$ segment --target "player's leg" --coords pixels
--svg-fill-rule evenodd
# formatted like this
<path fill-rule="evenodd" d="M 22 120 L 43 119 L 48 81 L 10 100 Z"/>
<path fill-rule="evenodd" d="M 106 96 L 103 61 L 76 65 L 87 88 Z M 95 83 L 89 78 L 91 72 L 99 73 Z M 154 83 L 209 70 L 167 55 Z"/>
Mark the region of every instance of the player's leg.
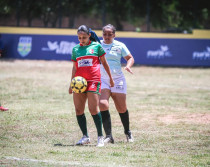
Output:
<path fill-rule="evenodd" d="M 99 103 L 99 107 L 101 112 L 102 118 L 103 127 L 106 134 L 106 136 L 104 140 L 105 143 L 114 143 L 114 140 L 112 136 L 112 131 L 111 118 L 109 110 L 109 99 L 111 95 L 111 93 L 110 89 L 109 89 L 105 88 L 107 89 L 102 89 Z"/>
<path fill-rule="evenodd" d="M 102 125 L 102 120 L 101 113 L 99 111 L 99 94 L 91 92 L 87 92 L 88 102 L 88 107 L 91 114 L 93 118 L 97 131 L 98 138 L 98 142 L 97 146 L 100 147 L 104 146 L 103 138 Z"/>
<path fill-rule="evenodd" d="M 97 129 L 98 135 L 99 136 L 103 136 L 102 129 L 102 122 L 101 113 L 99 111 L 99 95 L 95 93 L 89 92 L 87 93 L 88 99 L 88 107 L 91 114 L 93 118 Z"/>
<path fill-rule="evenodd" d="M 130 130 L 129 115 L 129 113 L 127 109 L 126 100 L 126 94 L 120 93 L 112 93 L 112 97 L 115 104 L 117 110 L 120 116 L 121 120 L 122 123 L 124 128 L 124 132 L 126 136 L 128 142 L 133 142 L 133 137 Z"/>
<path fill-rule="evenodd" d="M 77 145 L 81 145 L 86 144 L 90 142 L 90 139 L 88 135 L 87 128 L 86 118 L 84 113 L 85 105 L 87 97 L 86 93 L 73 93 L 73 97 L 75 109 L 76 113 L 77 121 L 82 132 L 83 133 L 83 137 L 77 142 Z"/>
<path fill-rule="evenodd" d="M 101 93 L 99 104 L 100 111 L 110 110 L 109 109 L 109 99 L 111 95 L 111 91 L 108 89 L 103 89 L 102 88 Z"/>
<path fill-rule="evenodd" d="M 129 114 L 127 109 L 126 100 L 127 86 L 126 81 L 124 76 L 121 77 L 115 80 L 115 86 L 111 89 L 112 95 L 111 93 L 112 99 L 113 99 L 117 110 L 120 116 L 122 124 L 123 124 L 124 130 L 125 135 L 126 133 L 127 140 L 128 142 L 132 142 L 133 140 L 133 138 L 130 131 L 129 122 Z"/>

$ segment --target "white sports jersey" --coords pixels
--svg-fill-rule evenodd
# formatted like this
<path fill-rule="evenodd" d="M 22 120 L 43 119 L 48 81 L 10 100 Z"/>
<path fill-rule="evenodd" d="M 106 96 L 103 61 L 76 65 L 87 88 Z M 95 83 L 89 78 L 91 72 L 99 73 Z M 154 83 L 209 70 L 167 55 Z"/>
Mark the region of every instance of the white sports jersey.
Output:
<path fill-rule="evenodd" d="M 106 55 L 105 56 L 110 68 L 111 72 L 113 78 L 118 78 L 124 75 L 121 69 L 121 58 L 126 56 L 131 53 L 130 52 L 127 47 L 123 43 L 116 40 L 113 40 L 113 43 L 109 44 L 105 44 L 102 40 L 101 43 L 101 44 L 106 53 Z M 109 78 L 109 77 L 104 68 L 102 64 L 101 63 L 100 69 L 101 67 L 101 78 L 105 78 L 103 79 Z"/>

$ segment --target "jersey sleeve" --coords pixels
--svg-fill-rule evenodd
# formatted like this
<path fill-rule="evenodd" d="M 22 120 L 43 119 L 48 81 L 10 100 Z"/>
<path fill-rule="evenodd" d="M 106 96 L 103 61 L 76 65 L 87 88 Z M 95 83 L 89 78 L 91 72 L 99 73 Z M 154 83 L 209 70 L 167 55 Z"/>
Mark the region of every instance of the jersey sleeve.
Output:
<path fill-rule="evenodd" d="M 122 56 L 124 57 L 128 55 L 129 53 L 130 55 L 130 52 L 126 46 L 126 45 L 122 43 Z"/>
<path fill-rule="evenodd" d="M 71 61 L 72 61 L 76 62 L 76 52 L 74 47 L 72 51 Z"/>
<path fill-rule="evenodd" d="M 101 45 L 99 43 L 98 48 L 98 56 L 100 57 L 105 55 L 105 52 Z"/>

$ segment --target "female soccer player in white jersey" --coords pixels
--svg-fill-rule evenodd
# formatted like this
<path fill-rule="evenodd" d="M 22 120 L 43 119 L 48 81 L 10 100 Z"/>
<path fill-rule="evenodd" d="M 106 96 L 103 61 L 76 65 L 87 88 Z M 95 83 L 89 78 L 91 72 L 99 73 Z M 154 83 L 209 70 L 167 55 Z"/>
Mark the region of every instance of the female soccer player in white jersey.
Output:
<path fill-rule="evenodd" d="M 130 130 L 129 123 L 129 115 L 126 103 L 126 95 L 127 87 L 125 78 L 123 73 L 121 69 L 121 58 L 124 58 L 127 62 L 127 63 L 124 69 L 130 73 L 132 74 L 133 73 L 131 69 L 131 68 L 134 63 L 134 59 L 130 52 L 124 43 L 118 41 L 114 39 L 115 37 L 115 32 L 116 30 L 114 26 L 110 24 L 107 25 L 102 28 L 103 32 L 103 39 L 101 42 L 101 44 L 104 49 L 106 53 L 105 57 L 109 65 L 113 79 L 114 79 L 115 85 L 114 87 L 110 87 L 109 82 L 109 77 L 106 72 L 103 66 L 101 66 L 101 83 L 102 81 L 101 92 L 100 101 L 99 105 L 102 117 L 103 126 L 106 134 L 106 139 L 105 137 L 104 143 L 114 143 L 114 140 L 112 135 L 111 120 L 109 109 L 109 99 L 111 96 L 115 104 L 116 108 L 119 113 L 124 129 L 124 132 L 126 136 L 127 142 L 133 142 L 133 137 Z"/>
<path fill-rule="evenodd" d="M 72 75 L 71 79 L 77 76 L 81 76 L 85 78 L 88 84 L 85 93 L 73 93 L 73 97 L 76 114 L 77 120 L 80 128 L 84 136 L 77 142 L 77 145 L 81 145 L 89 143 L 90 139 L 87 131 L 86 118 L 84 112 L 85 104 L 88 99 L 88 107 L 91 114 L 95 123 L 98 135 L 98 141 L 97 146 L 100 147 L 104 146 L 104 140 L 102 132 L 102 121 L 101 114 L 99 111 L 99 96 L 101 92 L 101 82 L 100 61 L 108 74 L 110 80 L 109 85 L 113 88 L 114 84 L 109 67 L 106 60 L 104 56 L 105 52 L 101 45 L 98 43 L 90 40 L 91 35 L 90 31 L 88 27 L 83 25 L 78 28 L 77 34 L 80 43 L 73 48 L 71 60 L 73 61 Z M 72 94 L 72 90 L 70 86 L 69 90 L 69 94 Z"/>

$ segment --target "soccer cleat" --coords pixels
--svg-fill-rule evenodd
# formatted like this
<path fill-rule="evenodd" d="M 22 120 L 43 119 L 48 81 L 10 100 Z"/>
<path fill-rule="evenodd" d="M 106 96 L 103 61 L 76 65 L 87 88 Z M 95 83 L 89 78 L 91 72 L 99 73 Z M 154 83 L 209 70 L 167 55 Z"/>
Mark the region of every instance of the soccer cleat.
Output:
<path fill-rule="evenodd" d="M 114 144 L 114 140 L 112 136 L 106 136 L 105 140 L 104 138 L 104 143 L 110 143 Z"/>
<path fill-rule="evenodd" d="M 130 131 L 126 134 L 126 136 L 127 142 L 131 143 L 134 142 L 134 139 Z"/>
<path fill-rule="evenodd" d="M 3 106 L 0 106 L 0 110 L 3 111 L 8 111 L 8 108 L 4 108 Z"/>
<path fill-rule="evenodd" d="M 104 137 L 103 136 L 99 136 L 98 138 L 98 142 L 96 146 L 97 147 L 103 147 L 104 145 Z"/>
<path fill-rule="evenodd" d="M 90 143 L 90 138 L 85 135 L 75 144 L 78 145 L 82 145 Z"/>

